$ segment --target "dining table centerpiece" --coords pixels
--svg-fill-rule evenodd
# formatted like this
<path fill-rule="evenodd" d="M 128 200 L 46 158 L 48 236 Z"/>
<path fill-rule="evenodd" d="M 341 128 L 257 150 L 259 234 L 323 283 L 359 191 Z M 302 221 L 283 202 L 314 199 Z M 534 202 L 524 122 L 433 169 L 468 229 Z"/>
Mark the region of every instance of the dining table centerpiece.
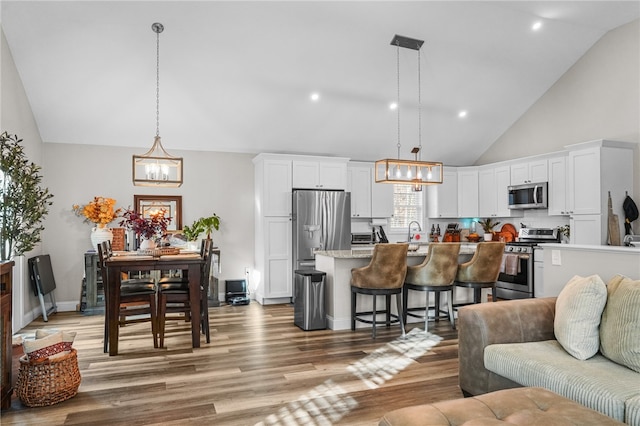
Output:
<path fill-rule="evenodd" d="M 122 215 L 122 219 L 120 225 L 134 232 L 136 236 L 140 239 L 140 244 L 139 248 L 142 250 L 148 250 L 156 248 L 156 239 L 166 236 L 168 227 L 171 221 L 171 217 L 167 217 L 164 209 L 158 210 L 148 214 L 148 217 L 143 216 L 142 214 L 128 208 Z"/>
<path fill-rule="evenodd" d="M 97 247 L 102 241 L 113 241 L 113 232 L 106 226 L 111 222 L 122 212 L 122 208 L 115 208 L 116 200 L 108 197 L 96 196 L 93 200 L 84 205 L 73 204 L 72 209 L 77 216 L 84 217 L 84 221 L 96 224 L 91 231 L 90 239 L 94 250 L 97 251 Z"/>

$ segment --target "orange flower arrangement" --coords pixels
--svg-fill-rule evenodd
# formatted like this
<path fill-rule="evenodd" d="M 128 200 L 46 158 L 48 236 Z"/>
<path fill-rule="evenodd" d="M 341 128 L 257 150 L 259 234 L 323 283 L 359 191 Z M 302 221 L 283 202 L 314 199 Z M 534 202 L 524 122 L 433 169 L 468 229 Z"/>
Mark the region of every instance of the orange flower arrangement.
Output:
<path fill-rule="evenodd" d="M 85 218 L 85 222 L 94 222 L 99 228 L 103 228 L 107 224 L 111 222 L 123 210 L 120 208 L 116 209 L 114 208 L 116 201 L 115 199 L 104 197 L 95 197 L 92 201 L 82 206 L 76 204 L 72 206 L 73 210 L 77 216 Z"/>

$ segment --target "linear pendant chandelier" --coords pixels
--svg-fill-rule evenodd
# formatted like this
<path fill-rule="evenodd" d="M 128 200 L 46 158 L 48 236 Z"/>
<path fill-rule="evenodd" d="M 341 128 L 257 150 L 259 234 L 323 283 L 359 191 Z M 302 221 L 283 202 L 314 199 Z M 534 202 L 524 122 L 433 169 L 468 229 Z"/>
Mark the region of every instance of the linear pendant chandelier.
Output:
<path fill-rule="evenodd" d="M 183 168 L 183 159 L 180 157 L 175 157 L 171 155 L 163 148 L 159 131 L 159 35 L 164 30 L 164 26 L 160 23 L 154 23 L 151 28 L 156 34 L 156 58 L 157 62 L 156 75 L 156 133 L 153 144 L 150 150 L 141 155 L 133 155 L 132 166 L 133 182 L 134 186 L 169 187 L 180 187 L 183 182 L 182 172 Z"/>
<path fill-rule="evenodd" d="M 421 81 L 420 58 L 420 50 L 424 41 L 397 35 L 395 35 L 390 44 L 396 46 L 397 90 L 397 145 L 398 159 L 383 159 L 375 162 L 375 183 L 388 183 L 412 185 L 414 191 L 421 191 L 424 185 L 442 184 L 443 178 L 443 166 L 442 162 L 422 161 L 421 156 L 422 147 L 421 140 Z M 413 148 L 411 152 L 414 156 L 414 160 L 401 160 L 400 155 L 401 148 L 400 137 L 400 47 L 418 51 L 418 146 Z"/>

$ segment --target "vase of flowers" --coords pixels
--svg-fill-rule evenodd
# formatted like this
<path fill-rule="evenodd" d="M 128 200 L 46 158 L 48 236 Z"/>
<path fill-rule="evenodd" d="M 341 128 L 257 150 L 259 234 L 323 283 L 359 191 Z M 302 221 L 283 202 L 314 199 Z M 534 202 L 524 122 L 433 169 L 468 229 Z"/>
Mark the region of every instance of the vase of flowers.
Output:
<path fill-rule="evenodd" d="M 140 249 L 145 250 L 156 248 L 156 238 L 160 238 L 166 236 L 168 226 L 172 218 L 165 216 L 166 210 L 159 210 L 150 214 L 149 217 L 145 217 L 141 214 L 129 209 L 122 214 L 123 220 L 121 220 L 120 225 L 132 230 L 140 240 Z"/>
<path fill-rule="evenodd" d="M 72 209 L 77 216 L 84 217 L 84 221 L 96 224 L 92 229 L 90 237 L 93 249 L 97 251 L 97 246 L 104 241 L 112 241 L 113 237 L 112 231 L 106 227 L 123 209 L 115 209 L 116 200 L 111 198 L 98 196 L 85 205 L 73 205 Z"/>

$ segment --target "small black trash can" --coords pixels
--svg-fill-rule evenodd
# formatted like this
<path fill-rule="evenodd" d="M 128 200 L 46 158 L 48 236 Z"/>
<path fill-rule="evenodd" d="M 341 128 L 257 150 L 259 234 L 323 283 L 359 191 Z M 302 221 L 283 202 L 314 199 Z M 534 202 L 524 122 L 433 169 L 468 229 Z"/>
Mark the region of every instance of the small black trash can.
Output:
<path fill-rule="evenodd" d="M 327 325 L 326 321 L 325 304 L 325 279 L 326 273 L 321 271 L 308 269 L 310 270 L 295 270 L 294 297 L 294 324 L 306 331 L 326 329 Z"/>

